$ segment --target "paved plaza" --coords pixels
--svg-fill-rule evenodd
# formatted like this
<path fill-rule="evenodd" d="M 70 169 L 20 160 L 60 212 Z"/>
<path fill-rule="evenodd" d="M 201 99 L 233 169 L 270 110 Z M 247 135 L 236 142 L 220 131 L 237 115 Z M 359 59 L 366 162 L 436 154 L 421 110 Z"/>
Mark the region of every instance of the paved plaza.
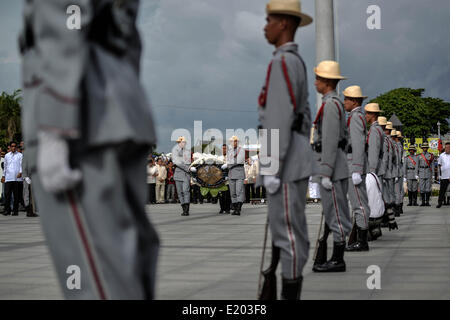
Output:
<path fill-rule="evenodd" d="M 191 205 L 190 217 L 180 217 L 180 205 L 168 204 L 147 206 L 149 217 L 157 227 L 161 240 L 161 250 L 158 270 L 157 299 L 210 299 L 214 300 L 245 299 L 255 299 L 256 295 L 267 206 L 244 204 L 242 216 L 218 215 L 218 205 L 207 204 Z M 346 253 L 347 273 L 317 274 L 311 271 L 313 254 L 319 225 L 321 208 L 320 204 L 309 204 L 307 208 L 308 228 L 311 245 L 309 261 L 304 270 L 302 299 L 450 299 L 450 207 L 435 208 L 435 198 L 431 207 L 404 207 L 405 214 L 398 218 L 399 230 L 390 232 L 383 228 L 383 236 L 375 242 L 370 242 L 370 251 L 363 253 Z M 41 230 L 39 219 L 27 218 L 22 211 L 18 217 L 0 217 L 0 299 L 62 299 L 53 268 Z M 381 290 L 371 290 L 367 289 L 367 267 L 375 264 L 381 268 Z M 331 236 L 329 242 L 329 257 L 331 253 Z"/>

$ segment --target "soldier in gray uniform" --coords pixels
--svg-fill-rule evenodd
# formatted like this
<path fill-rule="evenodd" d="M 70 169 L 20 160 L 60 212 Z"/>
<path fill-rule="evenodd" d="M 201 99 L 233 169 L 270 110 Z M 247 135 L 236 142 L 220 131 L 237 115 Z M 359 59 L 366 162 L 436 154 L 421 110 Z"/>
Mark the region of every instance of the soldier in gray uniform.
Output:
<path fill-rule="evenodd" d="M 403 185 L 403 163 L 404 153 L 403 144 L 401 141 L 402 137 L 400 131 L 396 131 L 396 135 L 394 138 L 395 148 L 397 155 L 397 163 L 398 175 L 397 179 L 395 183 L 395 217 L 399 216 L 404 213 L 402 209 L 403 203 L 404 192 Z"/>
<path fill-rule="evenodd" d="M 307 70 L 303 61 L 298 52 L 298 46 L 293 42 L 297 28 L 311 23 L 313 18 L 301 12 L 299 1 L 288 1 L 271 0 L 267 7 L 267 24 L 264 29 L 267 41 L 276 48 L 269 66 L 265 83 L 259 99 L 259 121 L 261 132 L 260 174 L 257 179 L 257 185 L 264 185 L 267 191 L 269 224 L 272 237 L 272 256 L 279 256 L 281 263 L 282 286 L 281 298 L 291 300 L 300 299 L 303 278 L 302 273 L 308 257 L 309 244 L 305 211 L 308 180 L 312 172 L 312 152 L 309 142 L 309 136 L 311 128 L 311 118 L 308 100 Z M 278 131 L 279 136 L 278 145 L 271 145 L 271 136 Z M 269 268 L 266 272 L 276 272 L 276 263 L 273 270 Z"/>
<path fill-rule="evenodd" d="M 25 21 L 20 43 L 23 60 L 23 77 L 24 97 L 22 125 L 26 142 L 33 189 L 39 208 L 43 229 L 64 296 L 69 299 L 150 299 L 154 297 L 154 290 L 159 239 L 145 212 L 146 193 L 145 168 L 147 155 L 156 141 L 151 109 L 139 80 L 141 43 L 135 23 L 138 12 L 138 1 L 131 0 L 116 6 L 116 1 L 60 0 L 26 1 L 24 9 Z M 68 17 L 67 9 L 75 4 L 82 10 L 81 30 L 70 30 L 66 25 Z"/>
<path fill-rule="evenodd" d="M 366 123 L 361 108 L 362 102 L 367 97 L 362 95 L 360 86 L 350 86 L 344 90 L 343 94 L 345 98 L 344 103 L 345 109 L 349 114 L 347 122 L 347 126 L 349 131 L 349 141 L 347 149 L 347 161 L 349 169 L 349 184 L 348 195 L 354 216 L 356 228 L 356 241 L 346 247 L 346 251 L 369 251 L 368 241 L 368 227 L 370 215 L 370 209 L 368 203 L 368 199 L 365 180 L 368 166 L 366 150 L 366 135 L 367 137 Z"/>
<path fill-rule="evenodd" d="M 323 95 L 321 106 L 314 122 L 315 127 L 314 146 L 316 152 L 320 153 L 320 162 L 319 171 L 321 178 L 320 192 L 326 224 L 333 234 L 333 253 L 330 260 L 322 264 L 314 263 L 313 272 L 346 272 L 346 266 L 343 258 L 346 244 L 346 238 L 350 233 L 352 226 L 351 218 L 347 199 L 349 170 L 348 169 L 346 150 L 348 141 L 348 134 L 344 108 L 335 90 L 339 81 L 346 78 L 341 76 L 338 62 L 325 60 L 314 69 L 316 76 L 315 84 L 317 92 Z"/>
<path fill-rule="evenodd" d="M 384 136 L 383 131 L 379 124 L 378 120 L 381 118 L 387 119 L 383 117 L 378 117 L 381 111 L 377 103 L 370 103 L 365 106 L 365 117 L 367 122 L 370 127 L 367 137 L 368 159 L 368 170 L 369 174 L 377 176 L 381 182 L 384 171 L 383 162 Z M 382 235 L 380 224 L 380 219 L 370 218 L 369 221 L 369 240 L 375 240 Z"/>
<path fill-rule="evenodd" d="M 417 156 L 418 162 L 419 190 L 420 188 L 421 198 L 422 202 L 420 206 L 430 206 L 429 200 L 431 196 L 432 170 L 432 165 L 434 158 L 433 154 L 427 152 L 429 147 L 427 141 L 420 146 L 423 152 Z"/>
<path fill-rule="evenodd" d="M 189 172 L 189 168 L 191 161 L 191 152 L 186 147 L 186 141 L 185 137 L 179 137 L 176 142 L 177 142 L 172 151 L 172 158 L 173 162 L 176 166 L 173 178 L 175 182 L 176 186 L 177 194 L 180 201 L 181 205 L 183 211 L 181 215 L 184 216 L 189 216 L 190 198 L 190 188 L 191 176 Z"/>
<path fill-rule="evenodd" d="M 404 176 L 407 181 L 408 195 L 409 202 L 407 206 L 417 206 L 418 182 L 418 160 L 416 154 L 415 156 L 416 148 L 413 144 L 408 147 L 409 155 L 404 158 L 403 167 Z"/>
<path fill-rule="evenodd" d="M 226 164 L 222 165 L 222 169 L 228 169 L 228 178 L 231 197 L 232 207 L 233 210 L 232 215 L 240 215 L 242 206 L 245 199 L 244 187 L 245 171 L 244 167 L 245 159 L 245 150 L 237 144 L 240 142 L 237 136 L 232 136 L 230 139 L 232 146 L 228 148 Z"/>

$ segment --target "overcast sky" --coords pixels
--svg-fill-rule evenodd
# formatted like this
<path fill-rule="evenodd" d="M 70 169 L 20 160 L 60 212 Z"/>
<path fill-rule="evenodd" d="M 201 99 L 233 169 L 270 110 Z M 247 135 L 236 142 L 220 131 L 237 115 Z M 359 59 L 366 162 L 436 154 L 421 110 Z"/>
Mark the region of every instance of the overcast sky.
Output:
<path fill-rule="evenodd" d="M 172 144 L 170 140 L 172 131 L 177 128 L 193 129 L 194 120 L 203 120 L 203 130 L 210 128 L 241 128 L 245 129 L 257 127 L 257 100 L 273 50 L 265 41 L 262 30 L 265 23 L 265 0 L 142 0 L 139 25 L 144 44 L 142 67 L 142 81 L 151 101 L 156 121 L 158 136 L 158 151 L 170 151 Z M 426 88 L 426 96 L 438 97 L 450 102 L 450 38 L 448 34 L 450 17 L 450 0 L 335 0 L 337 15 L 337 38 L 339 42 L 339 60 L 342 72 L 350 79 L 341 83 L 341 89 L 354 84 L 359 84 L 370 98 L 398 87 Z M 22 21 L 22 1 L 12 0 L 0 0 L 0 91 L 10 92 L 21 87 L 20 76 L 20 60 L 17 50 L 17 37 Z M 314 116 L 316 112 L 316 96 L 313 88 L 315 57 L 315 24 L 299 29 L 296 39 L 308 69 L 310 104 Z M 367 30 L 367 6 L 377 4 L 381 10 L 381 30 Z M 303 10 L 314 17 L 314 0 L 303 0 Z"/>

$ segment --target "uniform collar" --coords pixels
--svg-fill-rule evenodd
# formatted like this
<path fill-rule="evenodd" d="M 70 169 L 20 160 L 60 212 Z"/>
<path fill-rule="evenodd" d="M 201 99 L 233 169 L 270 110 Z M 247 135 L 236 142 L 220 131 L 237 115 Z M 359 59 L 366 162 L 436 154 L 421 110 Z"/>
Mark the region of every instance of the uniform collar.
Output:
<path fill-rule="evenodd" d="M 361 110 L 361 106 L 359 106 L 355 108 L 349 113 L 352 114 L 358 112 L 362 111 Z"/>
<path fill-rule="evenodd" d="M 276 55 L 277 53 L 284 52 L 290 52 L 288 51 L 294 52 L 298 52 L 298 46 L 296 43 L 292 42 L 288 42 L 284 44 L 276 49 L 273 53 L 273 55 Z"/>
<path fill-rule="evenodd" d="M 337 96 L 337 94 L 335 90 L 333 90 L 329 92 L 322 96 L 324 97 L 321 99 L 325 100 L 334 96 Z"/>

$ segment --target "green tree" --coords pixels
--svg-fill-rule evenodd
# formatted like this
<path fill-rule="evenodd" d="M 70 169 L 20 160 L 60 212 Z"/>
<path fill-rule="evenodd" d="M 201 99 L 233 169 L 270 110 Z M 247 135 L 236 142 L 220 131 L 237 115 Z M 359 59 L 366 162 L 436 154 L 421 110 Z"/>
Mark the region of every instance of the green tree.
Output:
<path fill-rule="evenodd" d="M 21 137 L 21 109 L 20 105 L 22 97 L 21 96 L 21 90 L 14 90 L 13 94 L 9 94 L 4 91 L 0 96 L 0 146 L 6 146 L 10 141 Z"/>
<path fill-rule="evenodd" d="M 437 122 L 441 122 L 441 132 L 447 132 L 449 127 L 447 119 L 450 119 L 450 103 L 446 102 L 441 99 L 426 97 L 428 98 L 421 97 L 426 89 L 398 88 L 385 93 L 370 101 L 378 103 L 383 111 L 383 116 L 389 118 L 395 113 L 403 124 L 403 130 L 402 134 L 407 137 L 413 136 L 418 137 L 428 136 L 431 134 L 437 134 Z"/>

